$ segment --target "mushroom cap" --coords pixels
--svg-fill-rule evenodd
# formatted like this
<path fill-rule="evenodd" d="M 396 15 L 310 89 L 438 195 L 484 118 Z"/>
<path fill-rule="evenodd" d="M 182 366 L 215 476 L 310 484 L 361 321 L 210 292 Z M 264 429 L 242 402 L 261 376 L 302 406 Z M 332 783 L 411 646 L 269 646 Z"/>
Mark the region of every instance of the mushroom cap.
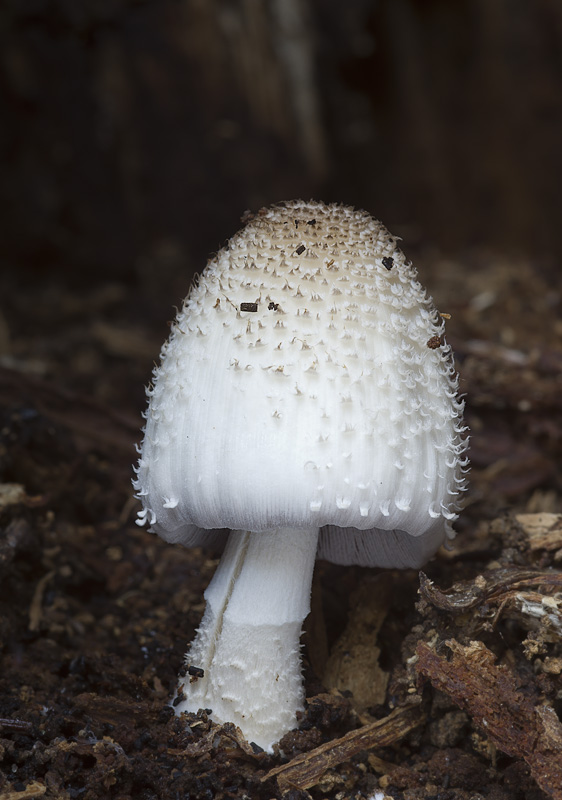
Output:
<path fill-rule="evenodd" d="M 148 392 L 149 402 L 135 487 L 143 505 L 138 524 L 148 523 L 164 539 L 189 545 L 212 541 L 224 528 L 257 532 L 280 528 L 321 528 L 318 556 L 338 563 L 389 566 L 419 566 L 431 556 L 449 533 L 465 483 L 466 441 L 452 353 L 444 338 L 444 323 L 387 229 L 365 212 L 341 205 L 294 201 L 265 208 L 249 218 L 243 228 L 209 261 L 178 314 Z"/>

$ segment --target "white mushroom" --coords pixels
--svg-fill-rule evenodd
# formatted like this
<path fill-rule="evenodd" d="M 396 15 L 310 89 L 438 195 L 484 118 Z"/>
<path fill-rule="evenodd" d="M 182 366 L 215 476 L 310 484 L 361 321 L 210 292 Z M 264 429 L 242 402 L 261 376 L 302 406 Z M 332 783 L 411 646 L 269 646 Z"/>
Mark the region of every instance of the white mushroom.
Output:
<path fill-rule="evenodd" d="M 309 611 L 312 573 L 316 556 L 338 563 L 388 567 L 419 567 L 432 555 L 449 534 L 465 484 L 466 442 L 451 350 L 444 342 L 444 324 L 391 235 L 367 213 L 339 205 L 294 201 L 260 210 L 208 264 L 179 313 L 154 374 L 135 486 L 144 507 L 139 519 L 166 540 L 195 546 L 232 530 L 215 575 L 205 593 L 206 610 L 186 662 L 203 670 L 204 678 L 187 675 L 180 686 L 185 698 L 175 706 L 177 713 L 211 707 L 214 720 L 236 722 L 247 738 L 267 750 L 297 724 L 297 714 L 304 706 L 299 643 L 302 623 Z"/>

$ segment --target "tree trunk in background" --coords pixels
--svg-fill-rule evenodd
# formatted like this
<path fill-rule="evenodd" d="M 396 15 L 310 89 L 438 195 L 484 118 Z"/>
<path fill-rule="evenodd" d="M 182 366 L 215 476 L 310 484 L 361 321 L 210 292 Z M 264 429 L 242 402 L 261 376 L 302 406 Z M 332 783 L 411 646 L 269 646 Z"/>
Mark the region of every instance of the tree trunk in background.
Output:
<path fill-rule="evenodd" d="M 557 0 L 522 1 L 356 0 L 343 4 L 325 0 L 120 0 L 17 3 L 13 0 L 0 8 L 0 101 L 2 105 L 0 255 L 9 269 L 60 274 L 77 281 L 80 275 L 142 279 L 151 292 L 176 283 L 185 288 L 186 278 L 235 228 L 244 209 L 301 195 L 362 205 L 409 238 L 433 242 L 440 247 L 490 246 L 550 255 L 562 253 L 561 211 L 562 123 L 562 8 Z"/>

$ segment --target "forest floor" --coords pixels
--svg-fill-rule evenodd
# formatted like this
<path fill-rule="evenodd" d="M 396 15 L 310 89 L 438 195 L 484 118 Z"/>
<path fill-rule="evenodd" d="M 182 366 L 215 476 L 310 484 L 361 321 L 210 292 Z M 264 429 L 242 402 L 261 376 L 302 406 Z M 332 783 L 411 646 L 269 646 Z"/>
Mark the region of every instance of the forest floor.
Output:
<path fill-rule="evenodd" d="M 471 434 L 471 486 L 452 549 L 441 551 L 422 574 L 317 564 L 312 614 L 306 625 L 304 657 L 307 705 L 299 730 L 285 736 L 273 756 L 255 750 L 232 725 L 216 726 L 203 712 L 178 720 L 169 705 L 185 653 L 204 608 L 203 591 L 218 561 L 211 553 L 168 545 L 134 524 L 136 506 L 130 483 L 146 383 L 166 330 L 146 312 L 150 301 L 117 282 L 99 285 L 86 293 L 59 283 L 24 285 L 14 277 L 2 279 L 0 338 L 0 799 L 151 800 L 155 798 L 272 800 L 390 798 L 409 800 L 562 800 L 562 278 L 525 260 L 471 253 L 454 260 L 422 253 L 420 274 L 442 312 L 452 314 L 446 331 L 456 353 Z"/>

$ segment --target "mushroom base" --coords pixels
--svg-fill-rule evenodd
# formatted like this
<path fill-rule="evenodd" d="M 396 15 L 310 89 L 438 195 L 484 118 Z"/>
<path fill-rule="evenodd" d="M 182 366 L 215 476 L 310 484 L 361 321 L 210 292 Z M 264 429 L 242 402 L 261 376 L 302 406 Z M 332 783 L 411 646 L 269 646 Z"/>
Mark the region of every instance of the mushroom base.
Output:
<path fill-rule="evenodd" d="M 260 533 L 232 531 L 216 572 L 205 593 L 206 609 L 195 638 L 186 656 L 186 664 L 204 670 L 204 678 L 195 678 L 188 674 L 180 682 L 177 695 L 185 697 L 175 708 L 178 714 L 184 711 L 196 712 L 200 708 L 212 708 L 212 718 L 218 722 L 232 722 L 240 728 L 248 740 L 269 751 L 282 736 L 297 725 L 297 712 L 303 710 L 304 704 L 300 657 L 300 638 L 303 621 L 310 610 L 311 585 L 318 540 L 318 530 L 279 529 Z"/>

